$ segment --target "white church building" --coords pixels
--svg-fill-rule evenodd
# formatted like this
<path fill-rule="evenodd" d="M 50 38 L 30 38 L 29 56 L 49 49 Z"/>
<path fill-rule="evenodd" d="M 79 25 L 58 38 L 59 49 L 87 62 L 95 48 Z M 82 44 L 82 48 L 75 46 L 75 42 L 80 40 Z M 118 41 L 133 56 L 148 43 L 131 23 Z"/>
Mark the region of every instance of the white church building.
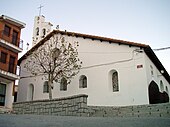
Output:
<path fill-rule="evenodd" d="M 47 80 L 42 76 L 33 76 L 24 68 L 24 64 L 30 52 L 34 52 L 37 48 L 45 43 L 48 43 L 49 39 L 55 36 L 61 35 L 65 37 L 66 41 L 71 42 L 75 41 L 79 42 L 78 53 L 79 53 L 79 57 L 82 62 L 82 67 L 79 73 L 74 77 L 69 85 L 61 86 L 64 84 L 54 83 L 54 87 L 52 91 L 53 98 L 57 98 L 64 97 L 81 94 L 87 94 L 88 96 L 87 105 L 104 106 L 122 106 L 133 105 L 150 104 L 151 97 L 150 94 L 153 87 L 149 88 L 153 81 L 157 86 L 161 94 L 164 90 L 169 97 L 170 93 L 170 77 L 166 70 L 161 63 L 149 45 L 142 44 L 133 42 L 109 38 L 104 37 L 72 32 L 56 30 L 54 30 L 51 32 L 36 44 L 24 55 L 20 58 L 18 64 L 20 67 L 20 78 L 18 88 L 18 96 L 17 100 L 18 102 L 35 100 L 48 99 Z M 36 38 L 36 34 L 34 34 L 34 39 Z"/>

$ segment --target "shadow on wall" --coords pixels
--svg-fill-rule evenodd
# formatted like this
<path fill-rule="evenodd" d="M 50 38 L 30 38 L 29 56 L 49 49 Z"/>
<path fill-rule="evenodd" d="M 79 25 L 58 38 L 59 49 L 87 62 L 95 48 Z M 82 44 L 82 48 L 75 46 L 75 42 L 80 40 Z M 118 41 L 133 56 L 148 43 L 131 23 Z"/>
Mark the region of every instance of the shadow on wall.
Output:
<path fill-rule="evenodd" d="M 151 83 L 149 85 L 149 100 L 150 104 L 164 103 L 169 102 L 169 96 L 168 95 L 165 91 L 161 92 L 160 93 L 159 88 L 157 84 L 153 81 L 151 81 Z"/>

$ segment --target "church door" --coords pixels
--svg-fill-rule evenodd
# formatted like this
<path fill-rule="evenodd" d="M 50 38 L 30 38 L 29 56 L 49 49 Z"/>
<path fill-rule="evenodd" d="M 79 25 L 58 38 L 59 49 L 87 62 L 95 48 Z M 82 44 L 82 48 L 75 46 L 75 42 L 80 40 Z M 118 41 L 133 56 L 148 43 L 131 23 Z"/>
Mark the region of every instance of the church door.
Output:
<path fill-rule="evenodd" d="M 149 85 L 149 100 L 150 104 L 154 104 L 159 103 L 159 88 L 157 84 L 153 81 L 151 81 L 151 83 Z"/>

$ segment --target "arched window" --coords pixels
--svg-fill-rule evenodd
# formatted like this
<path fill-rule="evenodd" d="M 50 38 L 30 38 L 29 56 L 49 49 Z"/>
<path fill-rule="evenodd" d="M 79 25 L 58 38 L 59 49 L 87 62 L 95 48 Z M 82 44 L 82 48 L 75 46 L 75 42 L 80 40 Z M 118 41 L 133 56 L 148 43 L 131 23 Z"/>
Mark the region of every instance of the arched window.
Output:
<path fill-rule="evenodd" d="M 116 71 L 112 73 L 112 84 L 113 92 L 115 92 L 119 91 L 118 77 L 118 75 L 117 71 Z"/>
<path fill-rule="evenodd" d="M 37 20 L 41 19 L 39 18 L 41 17 L 37 17 Z"/>
<path fill-rule="evenodd" d="M 36 30 L 36 34 L 38 37 L 39 33 L 39 28 L 37 26 Z"/>
<path fill-rule="evenodd" d="M 28 93 L 28 101 L 32 101 L 34 97 L 34 85 L 33 84 L 29 84 Z"/>
<path fill-rule="evenodd" d="M 80 76 L 79 83 L 79 88 L 87 88 L 87 77 L 85 75 L 81 75 L 83 76 Z"/>
<path fill-rule="evenodd" d="M 60 91 L 67 91 L 67 80 L 64 78 L 61 79 L 60 87 Z"/>
<path fill-rule="evenodd" d="M 42 32 L 43 32 L 43 36 L 47 35 L 46 34 L 46 29 L 44 28 Z"/>
<path fill-rule="evenodd" d="M 160 80 L 160 91 L 163 92 L 164 91 L 164 87 L 163 82 L 164 81 Z"/>
<path fill-rule="evenodd" d="M 49 90 L 48 81 L 45 81 L 43 87 L 43 93 L 49 93 Z"/>

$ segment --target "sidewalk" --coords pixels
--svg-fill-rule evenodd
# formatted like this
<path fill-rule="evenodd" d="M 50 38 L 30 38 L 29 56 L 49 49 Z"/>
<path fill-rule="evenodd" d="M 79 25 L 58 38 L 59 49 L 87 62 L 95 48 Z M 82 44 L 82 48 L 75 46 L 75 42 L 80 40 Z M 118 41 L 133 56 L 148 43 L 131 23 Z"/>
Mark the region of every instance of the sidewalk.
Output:
<path fill-rule="evenodd" d="M 83 117 L 63 116 L 53 116 L 33 115 L 23 115 L 5 114 L 0 114 L 0 127 L 170 127 L 170 118 L 158 117 L 144 117 L 138 118 L 134 117 L 124 118 L 120 118 L 96 117 Z"/>

